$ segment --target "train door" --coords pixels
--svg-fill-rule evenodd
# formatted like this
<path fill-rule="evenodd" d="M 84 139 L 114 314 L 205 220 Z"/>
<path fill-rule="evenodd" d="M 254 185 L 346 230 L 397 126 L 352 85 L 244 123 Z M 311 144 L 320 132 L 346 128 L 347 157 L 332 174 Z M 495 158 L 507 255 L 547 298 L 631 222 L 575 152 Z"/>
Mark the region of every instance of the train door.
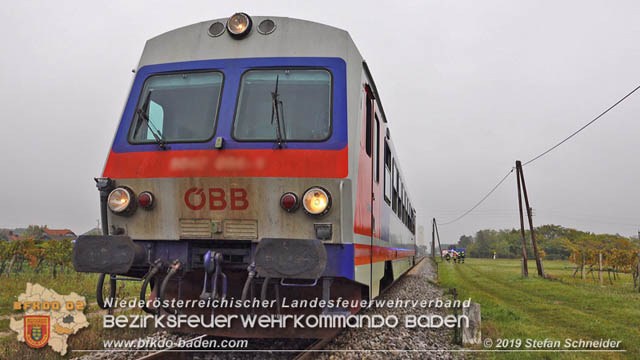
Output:
<path fill-rule="evenodd" d="M 365 143 L 365 147 L 370 163 L 371 170 L 367 186 L 369 189 L 368 194 L 367 207 L 370 212 L 369 254 L 370 259 L 369 284 L 369 297 L 372 298 L 378 294 L 377 283 L 377 278 L 375 268 L 375 252 L 376 247 L 375 242 L 377 223 L 379 220 L 376 215 L 376 183 L 379 182 L 379 168 L 378 164 L 379 158 L 379 126 L 375 112 L 375 99 L 371 89 L 367 84 L 366 88 L 366 105 L 365 125 L 366 129 L 365 134 L 366 139 Z"/>

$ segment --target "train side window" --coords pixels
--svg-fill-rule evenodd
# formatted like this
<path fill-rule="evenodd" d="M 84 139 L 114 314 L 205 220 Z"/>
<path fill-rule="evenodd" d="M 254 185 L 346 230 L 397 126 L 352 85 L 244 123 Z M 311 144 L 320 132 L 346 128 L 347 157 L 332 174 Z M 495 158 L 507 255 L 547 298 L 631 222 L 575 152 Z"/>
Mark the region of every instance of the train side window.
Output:
<path fill-rule="evenodd" d="M 408 221 L 407 214 L 407 203 L 406 192 L 405 195 L 405 203 L 403 207 L 403 220 L 405 225 L 407 225 L 407 219 Z"/>
<path fill-rule="evenodd" d="M 403 199 L 402 216 L 403 222 L 406 226 L 406 203 L 407 199 L 406 196 L 406 192 L 403 192 Z"/>
<path fill-rule="evenodd" d="M 407 205 L 405 209 L 405 223 L 409 228 L 409 216 L 410 206 L 408 198 L 407 199 Z"/>
<path fill-rule="evenodd" d="M 398 203 L 397 210 L 396 214 L 398 215 L 399 218 L 401 212 L 402 204 L 402 184 L 399 180 L 398 185 Z"/>
<path fill-rule="evenodd" d="M 394 170 L 395 186 L 396 184 L 394 199 L 395 205 L 394 210 L 397 215 L 399 213 L 399 209 L 400 201 L 399 202 L 400 196 L 400 189 L 399 176 L 397 166 L 396 166 Z"/>
<path fill-rule="evenodd" d="M 398 217 L 401 218 L 402 209 L 403 203 L 403 192 L 404 194 L 403 184 L 398 176 L 399 184 L 399 191 L 397 213 Z"/>
<path fill-rule="evenodd" d="M 385 163 L 384 170 L 384 193 L 385 201 L 390 205 L 391 199 L 391 154 L 388 143 L 385 139 L 384 146 L 384 165 Z"/>
<path fill-rule="evenodd" d="M 407 216 L 406 218 L 407 212 L 406 213 L 407 207 L 407 201 L 406 190 L 404 194 L 403 208 L 402 215 L 403 222 L 406 226 L 407 222 Z"/>
<path fill-rule="evenodd" d="M 403 190 L 401 199 L 400 216 L 401 221 L 404 223 L 404 218 L 405 200 L 404 187 L 403 185 Z"/>
<path fill-rule="evenodd" d="M 379 135 L 380 125 L 377 114 L 376 113 L 375 118 L 374 134 L 373 138 L 375 142 L 373 162 L 375 167 L 374 174 L 375 179 L 376 183 L 379 183 L 380 167 L 379 165 L 380 145 L 379 146 L 380 139 Z"/>
<path fill-rule="evenodd" d="M 366 91 L 366 112 L 365 117 L 366 115 L 365 123 L 366 129 L 365 138 L 366 136 L 365 143 L 365 149 L 368 156 L 372 156 L 372 104 L 371 97 L 368 91 Z"/>
<path fill-rule="evenodd" d="M 392 185 L 392 209 L 395 213 L 397 211 L 397 207 L 398 189 L 396 164 L 395 159 L 392 159 L 392 171 L 391 175 Z"/>

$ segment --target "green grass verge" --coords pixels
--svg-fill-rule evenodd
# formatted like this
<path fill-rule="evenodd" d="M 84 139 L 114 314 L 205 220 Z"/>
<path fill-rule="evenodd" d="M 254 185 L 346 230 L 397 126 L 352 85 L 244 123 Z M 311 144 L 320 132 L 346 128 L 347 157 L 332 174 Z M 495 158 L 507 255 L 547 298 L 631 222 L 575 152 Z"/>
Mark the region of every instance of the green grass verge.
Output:
<path fill-rule="evenodd" d="M 46 288 L 52 289 L 61 295 L 66 295 L 73 292 L 85 297 L 88 304 L 95 302 L 96 287 L 98 278 L 98 274 L 92 274 L 78 273 L 72 270 L 57 274 L 55 280 L 50 272 L 44 272 L 36 273 L 25 265 L 26 270 L 19 273 L 12 273 L 9 277 L 5 273 L 0 275 L 0 315 L 6 315 L 10 314 L 18 316 L 22 316 L 22 311 L 13 311 L 13 302 L 17 300 L 19 295 L 25 292 L 27 283 L 37 283 Z M 118 287 L 117 296 L 123 298 L 138 295 L 140 282 L 119 282 Z M 98 310 L 98 307 L 89 305 L 85 313 Z M 108 293 L 108 281 L 105 281 L 105 287 L 104 291 L 105 295 Z"/>
<path fill-rule="evenodd" d="M 582 280 L 579 273 L 574 278 L 570 263 L 565 261 L 543 261 L 545 271 L 556 280 L 551 281 L 537 277 L 534 260 L 529 262 L 529 278 L 523 279 L 520 274 L 520 260 L 467 259 L 465 264 L 439 263 L 439 282 L 442 287 L 458 289 L 461 298 L 471 297 L 472 301 L 481 304 L 483 338 L 501 338 L 518 339 L 559 340 L 563 345 L 566 338 L 592 340 L 609 339 L 622 341 L 621 346 L 627 353 L 483 353 L 481 357 L 493 359 L 599 359 L 603 358 L 618 359 L 640 359 L 640 295 L 634 291 L 631 275 L 624 274 L 611 285 L 605 272 L 605 284 L 602 288 L 595 273 L 595 281 L 589 273 L 587 280 Z"/>
<path fill-rule="evenodd" d="M 48 360 L 69 359 L 92 353 L 86 352 L 71 351 L 73 350 L 84 349 L 96 350 L 103 349 L 103 340 L 122 339 L 134 339 L 139 337 L 143 337 L 157 331 L 153 326 L 141 329 L 120 328 L 112 329 L 103 329 L 102 324 L 103 316 L 97 316 L 87 317 L 90 324 L 88 328 L 81 329 L 77 334 L 70 336 L 67 342 L 68 346 L 68 353 L 62 358 L 59 353 L 53 351 L 49 345 L 39 349 L 31 348 L 23 342 L 18 342 L 16 339 L 17 334 L 13 333 L 9 336 L 0 338 L 0 359 L 41 360 Z M 141 310 L 136 309 L 134 310 L 125 310 L 117 314 L 141 314 Z"/>

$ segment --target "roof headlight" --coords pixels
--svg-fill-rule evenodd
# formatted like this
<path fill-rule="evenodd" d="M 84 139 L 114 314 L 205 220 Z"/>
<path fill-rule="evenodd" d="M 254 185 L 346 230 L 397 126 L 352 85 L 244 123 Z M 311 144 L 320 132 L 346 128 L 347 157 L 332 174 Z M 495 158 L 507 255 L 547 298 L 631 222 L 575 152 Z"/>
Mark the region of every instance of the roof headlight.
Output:
<path fill-rule="evenodd" d="M 252 21 L 250 17 L 245 13 L 236 13 L 228 19 L 227 24 L 227 29 L 233 38 L 239 38 L 243 37 L 248 34 L 250 30 L 252 25 Z"/>
<path fill-rule="evenodd" d="M 129 215 L 135 210 L 135 206 L 136 202 L 131 200 L 136 198 L 135 197 L 132 190 L 128 188 L 124 187 L 118 187 L 109 194 L 107 203 L 109 208 L 114 214 L 121 215 Z"/>
<path fill-rule="evenodd" d="M 305 192 L 303 198 L 303 205 L 305 210 L 309 215 L 320 216 L 324 215 L 328 212 L 331 207 L 331 197 L 329 193 L 324 189 L 320 187 L 312 187 Z"/>

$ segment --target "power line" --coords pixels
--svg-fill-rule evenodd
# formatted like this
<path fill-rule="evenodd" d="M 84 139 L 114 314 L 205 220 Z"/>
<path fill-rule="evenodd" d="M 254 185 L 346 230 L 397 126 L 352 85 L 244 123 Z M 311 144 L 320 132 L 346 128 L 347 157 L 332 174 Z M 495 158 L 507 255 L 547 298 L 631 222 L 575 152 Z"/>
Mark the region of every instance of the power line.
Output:
<path fill-rule="evenodd" d="M 528 161 L 523 163 L 522 166 L 525 166 L 531 163 L 545 155 L 564 143 L 598 120 L 599 119 L 638 90 L 640 88 L 640 84 L 638 86 L 622 98 L 608 108 L 596 117 L 576 131 L 561 141 L 537 156 Z"/>
<path fill-rule="evenodd" d="M 521 165 L 524 166 L 533 162 L 547 154 L 567 141 L 598 120 L 607 113 L 625 100 L 639 89 L 640 89 L 640 85 L 639 85 L 631 91 L 593 119 L 576 131 L 561 141 L 545 151 L 524 163 Z M 512 169 L 475 205 L 464 213 L 456 218 L 450 221 L 442 223 L 438 223 L 438 225 L 444 226 L 458 221 L 466 216 L 470 213 L 489 197 L 509 176 L 513 172 L 514 168 L 510 168 Z"/>
<path fill-rule="evenodd" d="M 509 172 L 486 194 L 483 198 L 470 209 L 458 217 L 450 221 L 442 223 L 436 223 L 439 225 L 447 225 L 455 222 L 461 219 L 470 213 L 489 197 L 509 176 L 513 171 L 516 168 L 511 168 Z"/>

